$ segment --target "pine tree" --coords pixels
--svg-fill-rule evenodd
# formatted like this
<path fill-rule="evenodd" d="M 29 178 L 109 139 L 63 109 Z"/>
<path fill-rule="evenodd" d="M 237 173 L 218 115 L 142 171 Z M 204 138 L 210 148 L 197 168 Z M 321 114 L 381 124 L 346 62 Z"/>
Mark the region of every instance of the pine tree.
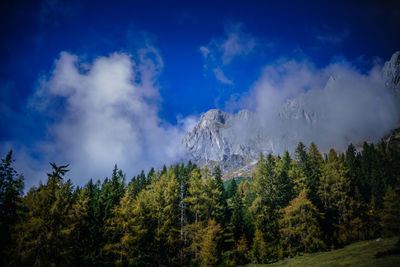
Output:
<path fill-rule="evenodd" d="M 400 188 L 398 187 L 393 189 L 390 185 L 384 197 L 384 207 L 381 213 L 381 223 L 385 234 L 389 236 L 394 235 L 400 235 L 400 223 L 399 225 L 400 219 Z"/>
<path fill-rule="evenodd" d="M 161 244 L 164 251 L 164 258 L 159 259 L 161 263 L 168 259 L 169 265 L 176 265 L 180 262 L 178 256 L 180 244 L 180 224 L 179 219 L 180 215 L 179 206 L 179 184 L 175 177 L 175 173 L 173 171 L 171 167 L 167 172 L 166 176 L 156 183 L 160 185 L 163 201 L 161 219 L 160 226 L 156 238 Z M 161 203 L 155 203 L 156 205 Z"/>
<path fill-rule="evenodd" d="M 233 236 L 235 241 L 238 241 L 246 232 L 246 224 L 244 216 L 244 210 L 243 212 L 244 206 L 241 197 L 239 193 L 237 193 L 233 196 L 232 201 L 232 213 L 231 220 Z"/>
<path fill-rule="evenodd" d="M 322 215 L 307 197 L 306 191 L 302 191 L 297 198 L 293 199 L 287 207 L 282 210 L 283 216 L 280 222 L 280 228 L 282 243 L 286 250 L 286 253 L 290 255 L 294 255 L 300 252 L 313 252 L 325 246 L 322 240 L 322 234 L 318 220 Z"/>
<path fill-rule="evenodd" d="M 348 177 L 350 178 L 351 182 L 352 190 L 355 190 L 356 187 L 360 187 L 361 183 L 360 179 L 362 178 L 360 172 L 360 166 L 359 157 L 353 144 L 350 144 L 347 149 L 345 157 L 345 164 L 348 170 Z"/>
<path fill-rule="evenodd" d="M 194 220 L 194 224 L 197 226 L 199 222 L 204 220 L 207 213 L 207 206 L 205 205 L 208 200 L 205 194 L 205 186 L 199 170 L 196 169 L 191 172 L 189 183 L 188 194 L 185 201 L 189 204 L 189 211 L 193 214 Z"/>
<path fill-rule="evenodd" d="M 90 258 L 86 256 L 91 253 L 90 238 L 89 213 L 89 198 L 87 194 L 87 189 L 85 188 L 76 192 L 76 199 L 69 210 L 67 217 L 67 223 L 61 231 L 65 236 L 65 242 L 64 247 L 67 247 L 63 257 L 68 258 L 68 264 L 76 266 L 81 265 L 90 265 Z"/>
<path fill-rule="evenodd" d="M 351 181 L 348 177 L 347 173 L 348 171 L 343 160 L 337 154 L 333 149 L 331 149 L 328 156 L 327 162 L 323 165 L 319 189 L 318 191 L 325 214 L 324 227 L 325 232 L 329 238 L 333 238 L 331 242 L 342 244 L 346 243 L 351 237 L 351 230 L 350 223 L 355 217 L 354 200 L 351 196 Z"/>
<path fill-rule="evenodd" d="M 400 146 L 396 140 L 393 139 L 395 138 L 390 138 L 390 139 L 387 146 L 387 151 L 390 169 L 390 171 L 388 179 L 388 185 L 392 186 L 393 187 L 397 185 L 400 185 Z"/>
<path fill-rule="evenodd" d="M 256 229 L 254 236 L 253 242 L 252 251 L 251 250 L 253 261 L 255 261 L 257 263 L 266 263 L 267 261 L 267 248 L 262 232 L 258 229 Z"/>
<path fill-rule="evenodd" d="M 364 141 L 363 148 L 363 149 L 361 153 L 360 162 L 360 172 L 362 176 L 362 179 L 360 179 L 360 184 L 359 188 L 361 192 L 362 195 L 366 201 L 366 202 L 370 203 L 372 199 L 372 188 L 373 180 L 375 180 L 374 176 L 375 176 L 374 164 L 375 158 L 375 150 L 373 144 L 369 145 L 365 142 Z"/>
<path fill-rule="evenodd" d="M 184 265 L 186 259 L 184 249 L 187 245 L 187 237 L 186 233 L 185 228 L 188 222 L 188 208 L 187 210 L 188 203 L 186 203 L 185 198 L 187 197 L 188 189 L 189 183 L 188 185 L 189 178 L 191 171 L 195 168 L 189 160 L 188 166 L 187 164 L 186 168 L 182 162 L 175 174 L 177 178 L 179 185 L 179 221 L 180 227 L 179 231 L 180 237 L 180 245 L 179 249 L 180 265 Z"/>
<path fill-rule="evenodd" d="M 23 180 L 24 179 L 22 175 L 18 175 L 12 166 L 13 161 L 12 156 L 12 151 L 9 151 L 5 159 L 2 159 L 0 165 L 0 234 L 1 238 L 0 245 L 0 266 L 7 262 L 7 256 L 11 241 L 11 231 L 18 219 L 18 214 L 21 210 L 21 200 L 23 188 L 24 187 Z"/>
<path fill-rule="evenodd" d="M 87 246 L 87 253 L 82 256 L 88 264 L 87 265 L 95 266 L 100 265 L 101 261 L 101 251 L 102 249 L 101 244 L 103 244 L 104 220 L 104 214 L 102 206 L 100 197 L 101 191 L 101 183 L 99 180 L 94 184 L 91 178 L 88 183 L 84 188 L 85 190 L 85 194 L 88 199 L 88 207 L 87 214 L 88 212 L 87 220 L 87 224 L 89 228 L 89 236 L 87 237 L 89 242 Z"/>
<path fill-rule="evenodd" d="M 99 199 L 100 210 L 101 214 L 99 219 L 101 220 L 100 224 L 103 229 L 101 233 L 102 237 L 100 242 L 99 247 L 103 248 L 106 244 L 115 242 L 118 240 L 118 236 L 111 232 L 106 229 L 105 226 L 110 219 L 114 216 L 113 209 L 119 204 L 121 199 L 125 193 L 125 183 L 126 177 L 124 173 L 115 165 L 113 170 L 111 179 L 106 178 L 103 182 L 99 196 L 100 200 Z M 112 262 L 113 260 L 102 256 L 102 260 L 106 263 Z"/>
<path fill-rule="evenodd" d="M 280 203 L 282 203 L 282 195 L 280 181 L 279 177 L 281 172 L 279 165 L 281 164 L 279 159 L 269 155 L 265 161 L 262 154 L 260 156 L 254 180 L 252 184 L 252 188 L 254 196 L 249 210 L 253 215 L 255 219 L 255 227 L 265 234 L 265 239 L 271 252 L 271 257 L 277 256 L 276 249 L 278 245 L 279 237 L 278 224 Z"/>
<path fill-rule="evenodd" d="M 231 178 L 229 185 L 228 183 L 227 194 L 227 199 L 229 199 L 233 197 L 236 194 L 238 187 L 237 183 L 234 177 L 232 180 Z"/>
<path fill-rule="evenodd" d="M 215 218 L 217 222 L 218 223 L 224 227 L 227 222 L 228 215 L 227 198 L 227 193 L 226 193 L 222 179 L 222 175 L 219 166 L 218 166 L 214 168 L 213 177 L 213 191 L 215 191 L 217 195 L 216 198 L 216 202 L 217 202 L 215 206 L 216 209 L 220 209 L 219 211 L 215 211 L 218 213 Z"/>
<path fill-rule="evenodd" d="M 298 163 L 299 168 L 305 173 L 307 174 L 309 171 L 308 161 L 308 157 L 305 145 L 301 142 L 300 141 L 297 147 L 296 146 L 295 153 L 296 159 Z"/>
<path fill-rule="evenodd" d="M 321 174 L 321 170 L 323 162 L 323 158 L 314 142 L 313 141 L 310 145 L 308 152 L 308 159 L 309 169 L 307 174 L 306 172 L 306 181 L 307 197 L 311 200 L 313 204 L 320 208 L 321 204 L 320 200 L 318 196 L 318 192 L 319 182 Z"/>
<path fill-rule="evenodd" d="M 131 195 L 128 190 L 127 190 L 117 206 L 113 209 L 114 216 L 109 219 L 107 225 L 108 230 L 113 233 L 120 238 L 114 243 L 107 243 L 104 248 L 105 255 L 112 255 L 114 260 L 114 264 L 119 265 L 124 265 L 128 264 L 133 265 L 138 265 L 143 258 L 139 257 L 141 250 L 141 245 L 145 245 L 143 240 L 146 232 L 145 226 L 147 211 L 144 215 L 142 208 L 146 207 L 142 201 L 146 201 L 146 192 L 142 191 L 138 196 L 142 199 L 137 198 L 137 203 L 133 200 Z"/>
<path fill-rule="evenodd" d="M 216 266 L 220 262 L 221 258 L 221 239 L 223 230 L 219 224 L 214 220 L 212 219 L 208 221 L 207 227 L 201 230 L 200 233 L 201 239 L 200 237 L 200 242 L 199 246 L 201 249 L 199 254 L 199 258 L 200 266 Z"/>
<path fill-rule="evenodd" d="M 294 184 L 289 174 L 292 167 L 292 161 L 290 155 L 288 151 L 285 151 L 284 156 L 281 162 L 281 167 L 279 173 L 277 184 L 280 197 L 279 203 L 279 207 L 281 208 L 285 207 L 289 203 L 293 196 L 294 190 Z"/>
<path fill-rule="evenodd" d="M 48 179 L 46 185 L 40 185 L 39 188 L 32 188 L 22 202 L 26 208 L 27 212 L 24 217 L 16 226 L 17 237 L 16 238 L 17 245 L 15 259 L 19 261 L 16 265 L 55 266 L 67 264 L 67 260 L 63 255 L 65 251 L 64 243 L 66 238 L 65 234 L 62 230 L 67 226 L 69 210 L 71 206 L 72 186 L 70 181 L 64 182 L 63 177 L 67 171 L 68 165 L 59 167 L 52 162 L 53 173 L 48 174 Z"/>

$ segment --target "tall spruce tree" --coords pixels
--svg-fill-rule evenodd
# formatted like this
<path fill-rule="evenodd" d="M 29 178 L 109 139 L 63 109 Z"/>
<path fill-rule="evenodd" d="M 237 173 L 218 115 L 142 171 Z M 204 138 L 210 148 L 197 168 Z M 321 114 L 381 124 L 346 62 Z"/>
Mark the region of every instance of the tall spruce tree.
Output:
<path fill-rule="evenodd" d="M 16 232 L 18 233 L 16 237 L 17 246 L 15 252 L 17 253 L 14 258 L 18 262 L 14 262 L 15 265 L 50 266 L 68 265 L 68 258 L 64 256 L 65 252 L 65 240 L 67 240 L 66 233 L 62 230 L 67 227 L 69 210 L 71 206 L 72 190 L 72 186 L 70 181 L 64 182 L 63 177 L 68 170 L 66 169 L 69 165 L 61 166 L 51 163 L 53 170 L 48 176 L 47 183 L 36 188 L 32 188 L 24 199 L 23 203 L 27 211 L 16 226 Z"/>
<path fill-rule="evenodd" d="M 212 219 L 208 221 L 207 226 L 199 232 L 201 237 L 199 244 L 200 249 L 199 258 L 199 266 L 207 267 L 208 266 L 217 266 L 221 259 L 221 244 L 223 231 L 222 227 L 214 220 Z"/>
<path fill-rule="evenodd" d="M 313 141 L 310 145 L 308 152 L 308 164 L 309 166 L 308 171 L 306 174 L 306 186 L 308 199 L 315 205 L 319 208 L 321 208 L 321 202 L 318 195 L 319 180 L 320 180 L 322 166 L 323 162 L 323 158 L 314 142 Z"/>
<path fill-rule="evenodd" d="M 12 158 L 12 151 L 9 151 L 5 158 L 1 160 L 0 167 L 0 234 L 1 238 L 0 245 L 0 265 L 4 265 L 8 260 L 8 251 L 11 244 L 11 234 L 13 226 L 15 225 L 18 219 L 18 214 L 21 210 L 21 198 L 24 185 L 23 182 L 23 176 L 17 173 L 12 166 L 14 161 Z"/>
<path fill-rule="evenodd" d="M 217 223 L 223 226 L 221 227 L 224 227 L 227 222 L 229 216 L 228 212 L 227 201 L 227 193 L 226 193 L 222 179 L 222 175 L 221 170 L 219 166 L 214 167 L 213 178 L 213 184 L 214 190 L 216 190 L 218 195 L 216 200 L 217 204 L 217 206 L 215 206 L 221 209 L 215 219 L 216 219 Z"/>
<path fill-rule="evenodd" d="M 280 222 L 280 230 L 282 239 L 282 243 L 285 249 L 286 254 L 293 255 L 297 254 L 299 252 L 314 252 L 325 246 L 322 240 L 322 234 L 318 220 L 322 215 L 307 197 L 307 193 L 303 190 L 297 198 L 293 199 L 287 207 L 282 210 L 283 216 Z"/>
<path fill-rule="evenodd" d="M 400 234 L 400 223 L 399 225 L 400 217 L 400 186 L 393 189 L 390 185 L 384 197 L 384 207 L 381 213 L 381 218 L 382 218 L 381 222 L 384 232 L 387 236 L 398 235 Z"/>

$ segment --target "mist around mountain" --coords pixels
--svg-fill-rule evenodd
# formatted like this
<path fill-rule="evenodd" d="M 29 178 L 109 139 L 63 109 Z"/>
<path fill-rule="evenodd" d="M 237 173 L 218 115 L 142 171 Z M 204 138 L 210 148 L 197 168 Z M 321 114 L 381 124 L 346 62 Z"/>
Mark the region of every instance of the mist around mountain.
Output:
<path fill-rule="evenodd" d="M 383 67 L 375 66 L 366 73 L 362 73 L 345 62 L 334 63 L 319 72 L 306 62 L 287 61 L 275 66 L 269 66 L 264 69 L 264 73 L 255 85 L 250 94 L 234 104 L 249 109 L 242 109 L 235 113 L 230 113 L 214 109 L 203 114 L 195 127 L 184 135 L 183 142 L 195 161 L 202 164 L 213 163 L 219 164 L 225 169 L 239 167 L 254 161 L 260 152 L 266 154 L 270 153 L 282 155 L 285 150 L 292 151 L 300 140 L 307 144 L 313 141 L 326 153 L 330 147 L 343 151 L 350 143 L 359 144 L 365 141 L 377 142 L 397 127 L 400 121 L 400 52 L 395 52 Z"/>
<path fill-rule="evenodd" d="M 272 263 L 288 257 L 335 249 L 360 240 L 379 240 L 400 235 L 400 145 L 397 132 L 377 143 L 364 142 L 358 151 L 352 143 L 342 150 L 340 140 L 347 142 L 376 140 L 392 128 L 398 120 L 397 102 L 399 54 L 395 54 L 391 62 L 385 64 L 384 71 L 376 70 L 366 74 L 332 76 L 322 89 L 310 89 L 293 98 L 288 99 L 277 109 L 273 118 L 261 114 L 257 105 L 252 111 L 242 110 L 233 114 L 214 109 L 202 115 L 198 124 L 185 136 L 184 142 L 198 163 L 221 165 L 226 170 L 235 166 L 254 165 L 251 177 L 230 180 L 225 188 L 220 167 L 208 168 L 188 161 L 141 173 L 130 179 L 116 164 L 109 178 L 95 181 L 91 179 L 83 186 L 75 186 L 68 177 L 71 166 L 52 164 L 46 180 L 32 187 L 24 194 L 24 178 L 14 167 L 13 152 L 9 152 L 0 164 L 0 231 L 2 238 L 0 244 L 0 265 L 14 266 L 236 266 L 251 263 Z M 329 114 L 336 105 L 351 93 L 359 101 L 345 102 L 333 111 L 339 113 L 355 108 L 347 117 Z M 339 142 L 326 153 L 315 143 L 306 146 L 300 138 L 308 141 L 313 137 L 323 144 Z M 373 257 L 386 257 L 399 252 L 397 247 L 377 252 Z M 335 122 L 340 129 L 330 132 L 319 132 Z M 280 152 L 291 147 L 296 140 L 300 140 L 290 151 Z M 353 127 L 352 122 L 358 127 L 354 131 L 346 132 Z M 324 103 L 324 108 L 316 109 L 318 103 Z M 355 81 L 349 92 L 349 81 Z M 382 81 L 386 81 L 383 87 L 377 87 Z M 323 102 L 312 102 L 318 98 Z M 328 141 L 323 143 L 324 136 Z"/>

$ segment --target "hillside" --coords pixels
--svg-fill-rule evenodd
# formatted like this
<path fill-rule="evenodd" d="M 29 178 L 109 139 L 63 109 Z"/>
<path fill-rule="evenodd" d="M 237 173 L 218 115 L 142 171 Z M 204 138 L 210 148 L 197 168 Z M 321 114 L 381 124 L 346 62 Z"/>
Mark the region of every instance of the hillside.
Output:
<path fill-rule="evenodd" d="M 395 248 L 395 245 L 398 240 L 398 236 L 394 238 L 384 239 L 379 242 L 375 240 L 363 241 L 351 244 L 341 249 L 334 250 L 329 252 L 324 252 L 314 253 L 283 260 L 272 264 L 262 265 L 249 264 L 248 267 L 253 266 L 261 267 L 262 266 L 274 267 L 283 266 L 295 266 L 299 267 L 304 266 L 310 267 L 317 266 L 322 266 L 326 267 L 335 266 L 358 266 L 362 267 L 375 266 L 400 266 L 400 254 L 390 255 L 377 258 L 375 254 L 379 252 L 383 252 Z"/>

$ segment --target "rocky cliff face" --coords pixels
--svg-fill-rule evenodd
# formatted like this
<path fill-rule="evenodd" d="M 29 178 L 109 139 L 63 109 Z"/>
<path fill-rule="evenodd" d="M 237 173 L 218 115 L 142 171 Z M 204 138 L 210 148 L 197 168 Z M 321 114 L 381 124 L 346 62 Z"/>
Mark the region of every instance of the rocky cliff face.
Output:
<path fill-rule="evenodd" d="M 213 109 L 203 114 L 195 127 L 184 136 L 183 144 L 184 144 L 195 161 L 201 164 L 209 164 L 216 163 L 226 170 L 247 165 L 255 160 L 260 152 L 267 153 L 281 153 L 286 149 L 291 150 L 295 147 L 300 139 L 298 132 L 306 130 L 312 131 L 314 127 L 319 127 L 319 123 L 324 119 L 325 114 L 319 113 L 313 109 L 312 100 L 306 94 L 302 94 L 295 98 L 290 99 L 283 104 L 279 110 L 274 125 L 261 125 L 250 111 L 246 110 L 242 110 L 235 114 L 231 114 L 217 109 Z M 400 52 L 396 52 L 391 58 L 390 61 L 386 62 L 382 71 L 386 87 L 390 89 L 400 102 Z M 336 79 L 333 75 L 327 82 L 324 90 L 330 90 Z M 285 131 L 278 132 L 280 124 L 284 125 Z M 275 134 L 270 134 L 272 128 Z"/>
<path fill-rule="evenodd" d="M 400 98 L 400 51 L 399 51 L 395 53 L 394 53 L 389 61 L 386 62 L 383 68 L 382 72 L 385 82 L 385 86 L 391 90 L 393 91 L 397 98 Z"/>
<path fill-rule="evenodd" d="M 234 115 L 222 111 L 217 109 L 212 109 L 202 115 L 198 123 L 190 132 L 186 133 L 183 142 L 196 162 L 202 163 L 219 162 L 225 162 L 226 168 L 242 166 L 246 161 L 246 159 L 251 158 L 254 150 L 245 140 L 240 140 L 240 135 L 236 126 L 240 124 L 241 125 L 251 121 L 251 114 L 248 110 L 243 110 Z"/>

